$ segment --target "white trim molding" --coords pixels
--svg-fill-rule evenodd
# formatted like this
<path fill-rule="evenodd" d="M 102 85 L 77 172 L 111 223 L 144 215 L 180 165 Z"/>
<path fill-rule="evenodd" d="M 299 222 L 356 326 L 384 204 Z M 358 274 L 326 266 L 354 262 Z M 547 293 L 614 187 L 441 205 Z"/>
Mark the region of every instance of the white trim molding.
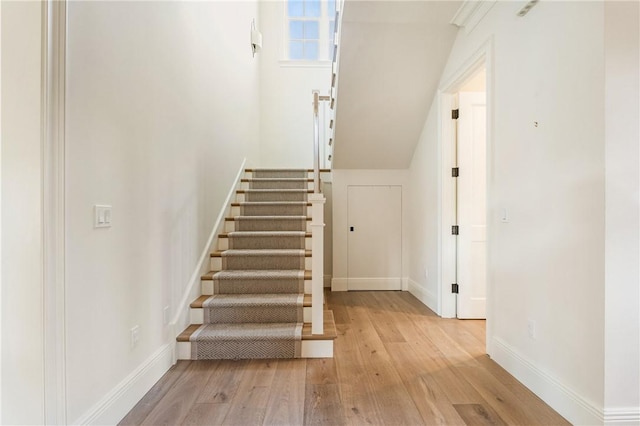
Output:
<path fill-rule="evenodd" d="M 450 23 L 464 29 L 465 34 L 469 34 L 479 23 L 494 5 L 497 0 L 465 0 L 451 20 Z"/>
<path fill-rule="evenodd" d="M 640 407 L 626 407 L 624 408 L 605 408 L 603 418 L 604 416 L 604 425 L 614 425 L 637 426 L 640 424 Z"/>
<path fill-rule="evenodd" d="M 514 348 L 500 338 L 493 338 L 491 357 L 511 374 L 561 415 L 574 424 L 588 425 L 595 424 L 603 424 L 605 420 L 603 409 L 580 395 L 568 386 L 562 383 L 550 374 L 540 369 L 531 361 L 522 355 Z M 627 423 L 614 423 L 618 424 L 629 424 Z"/>
<path fill-rule="evenodd" d="M 65 110 L 66 54 L 67 4 L 66 0 L 48 1 L 42 3 L 42 106 L 43 198 L 43 224 L 44 320 L 45 420 L 47 424 L 66 424 L 67 397 L 66 392 L 66 328 L 65 241 Z"/>
<path fill-rule="evenodd" d="M 489 37 L 458 69 L 443 78 L 444 83 L 440 86 L 438 94 L 438 140 L 442 142 L 438 146 L 439 153 L 438 178 L 438 201 L 439 205 L 438 216 L 439 227 L 438 242 L 439 247 L 438 256 L 439 266 L 438 276 L 439 284 L 437 298 L 439 303 L 436 312 L 444 318 L 456 318 L 456 296 L 450 293 L 451 284 L 455 282 L 455 272 L 456 243 L 455 238 L 451 234 L 451 227 L 454 223 L 455 214 L 454 205 L 454 195 L 450 169 L 453 165 L 453 148 L 454 134 L 450 111 L 457 106 L 455 95 L 463 84 L 479 70 L 484 66 L 486 70 L 487 118 L 487 176 L 491 176 L 493 168 L 492 154 L 493 150 L 493 50 L 494 42 L 493 37 Z M 488 270 L 487 291 L 487 334 L 489 342 L 492 335 L 491 320 L 491 305 L 492 281 Z M 487 232 L 487 264 L 491 264 L 491 228 L 488 223 Z M 487 205 L 491 205 L 492 191 L 490 180 L 487 180 Z"/>
<path fill-rule="evenodd" d="M 217 235 L 224 231 L 224 219 L 230 210 L 236 191 L 241 184 L 241 179 L 243 175 L 246 162 L 246 157 L 242 162 L 232 185 L 220 211 L 215 221 L 207 242 L 205 245 L 188 283 L 182 298 L 177 307 L 175 316 L 169 325 L 170 335 L 173 340 L 169 343 L 175 348 L 176 344 L 175 339 L 189 323 L 190 315 L 190 305 L 197 287 L 198 294 L 201 294 L 201 277 L 210 270 L 210 254 L 217 245 Z M 174 350 L 174 362 L 178 359 Z"/>
<path fill-rule="evenodd" d="M 81 417 L 70 424 L 79 425 L 91 425 L 116 424 L 121 421 L 124 417 L 164 374 L 173 364 L 173 344 L 166 344 L 161 347 L 107 394 Z"/>
<path fill-rule="evenodd" d="M 437 307 L 438 301 L 437 296 L 421 285 L 417 282 L 410 278 L 408 280 L 408 292 L 410 293 L 430 309 L 435 312 L 437 312 Z"/>

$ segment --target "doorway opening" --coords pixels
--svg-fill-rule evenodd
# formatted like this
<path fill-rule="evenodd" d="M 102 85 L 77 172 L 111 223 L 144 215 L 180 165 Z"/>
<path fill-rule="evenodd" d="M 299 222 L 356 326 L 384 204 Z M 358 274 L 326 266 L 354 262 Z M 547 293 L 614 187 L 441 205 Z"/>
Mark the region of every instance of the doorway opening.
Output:
<path fill-rule="evenodd" d="M 440 160 L 440 260 L 441 264 L 440 315 L 446 318 L 473 319 L 486 319 L 487 343 L 491 334 L 490 274 L 488 273 L 490 236 L 488 220 L 491 159 L 491 47 L 490 42 L 481 49 L 441 87 L 439 99 L 441 155 Z"/>
<path fill-rule="evenodd" d="M 456 317 L 460 319 L 486 319 L 486 129 L 486 69 L 483 67 L 454 94 L 457 98 L 457 105 L 455 117 L 455 152 L 454 161 L 456 169 L 454 187 L 454 207 L 459 233 L 455 236 L 456 244 L 456 281 L 458 285 L 456 297 Z"/>

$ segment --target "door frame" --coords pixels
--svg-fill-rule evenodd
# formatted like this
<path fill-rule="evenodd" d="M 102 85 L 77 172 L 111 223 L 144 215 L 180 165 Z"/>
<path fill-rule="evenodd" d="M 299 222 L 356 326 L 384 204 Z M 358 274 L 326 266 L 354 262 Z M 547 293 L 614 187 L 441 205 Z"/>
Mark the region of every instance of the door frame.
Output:
<path fill-rule="evenodd" d="M 451 118 L 451 111 L 454 107 L 456 94 L 464 83 L 484 66 L 486 70 L 487 134 L 486 146 L 487 152 L 487 257 L 487 344 L 491 341 L 492 331 L 492 284 L 490 267 L 491 263 L 491 238 L 492 232 L 490 210 L 492 195 L 493 157 L 494 146 L 493 141 L 493 129 L 494 69 L 493 56 L 494 44 L 493 37 L 490 37 L 456 70 L 444 79 L 438 90 L 438 154 L 438 202 L 439 206 L 438 217 L 439 226 L 438 245 L 439 282 L 438 291 L 438 314 L 444 318 L 456 318 L 456 296 L 451 293 L 451 285 L 455 282 L 456 266 L 456 244 L 455 237 L 451 235 L 451 227 L 454 223 L 454 187 L 451 172 L 453 161 L 453 145 L 455 141 L 455 122 Z"/>
<path fill-rule="evenodd" d="M 45 320 L 44 329 L 44 365 L 45 381 L 44 398 L 45 402 L 44 419 L 47 424 L 67 424 L 66 347 L 66 284 L 65 271 L 66 267 L 65 186 L 66 70 L 67 0 L 42 2 L 42 82 L 43 92 L 42 101 L 43 193 L 43 265 L 44 297 L 43 316 Z"/>

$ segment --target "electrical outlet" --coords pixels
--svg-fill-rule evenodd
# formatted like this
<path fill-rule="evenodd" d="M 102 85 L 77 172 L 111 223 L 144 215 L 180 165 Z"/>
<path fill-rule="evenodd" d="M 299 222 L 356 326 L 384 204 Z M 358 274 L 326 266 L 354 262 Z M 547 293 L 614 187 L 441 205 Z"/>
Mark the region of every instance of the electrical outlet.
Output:
<path fill-rule="evenodd" d="M 528 334 L 531 339 L 536 339 L 537 335 L 536 330 L 536 323 L 535 321 L 530 319 L 529 321 L 528 319 Z"/>
<path fill-rule="evenodd" d="M 131 347 L 134 348 L 137 344 L 139 342 L 140 336 L 140 329 L 138 325 L 137 325 L 132 328 L 131 327 L 130 333 Z"/>

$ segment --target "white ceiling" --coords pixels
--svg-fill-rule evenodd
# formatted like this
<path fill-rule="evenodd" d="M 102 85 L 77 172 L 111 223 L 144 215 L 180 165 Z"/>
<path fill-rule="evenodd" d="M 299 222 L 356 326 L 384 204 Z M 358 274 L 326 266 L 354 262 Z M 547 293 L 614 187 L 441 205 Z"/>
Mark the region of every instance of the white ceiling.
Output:
<path fill-rule="evenodd" d="M 456 34 L 458 28 L 449 23 L 462 2 L 458 1 L 368 1 L 346 0 L 343 13 L 339 78 L 339 90 L 336 122 L 333 167 L 339 169 L 403 169 L 408 167 Z"/>

